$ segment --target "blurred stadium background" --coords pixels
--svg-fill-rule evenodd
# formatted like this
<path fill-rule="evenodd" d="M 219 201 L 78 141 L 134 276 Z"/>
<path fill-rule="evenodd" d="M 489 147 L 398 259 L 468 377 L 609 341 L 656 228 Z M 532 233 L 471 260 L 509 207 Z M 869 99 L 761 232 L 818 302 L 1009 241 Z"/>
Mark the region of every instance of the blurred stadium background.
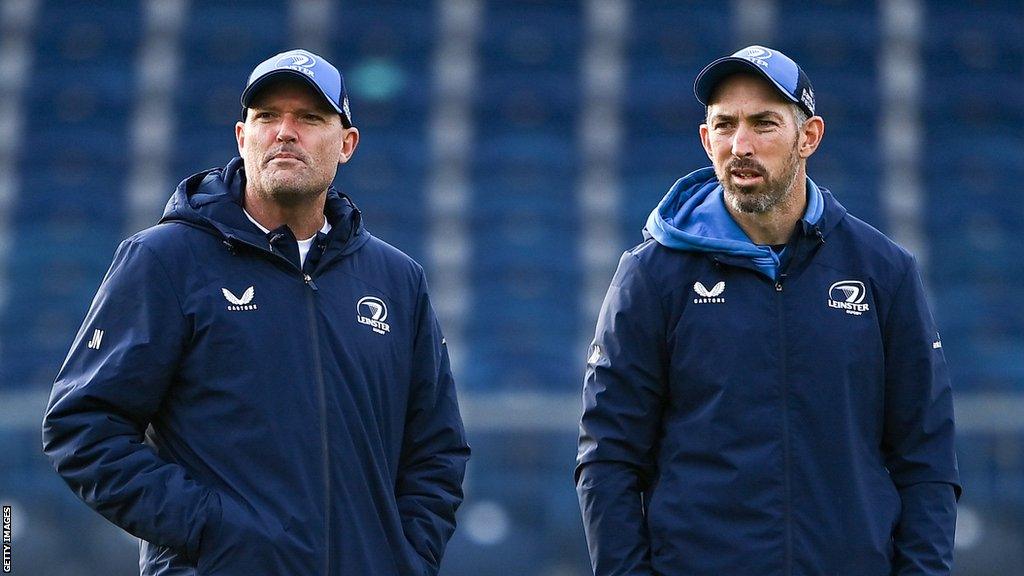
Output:
<path fill-rule="evenodd" d="M 733 1 L 583 0 L 579 1 L 179 0 L 80 2 L 72 0 L 0 0 L 0 502 L 14 506 L 14 573 L 55 576 L 137 574 L 136 542 L 77 501 L 41 456 L 39 425 L 49 387 L 120 238 L 155 222 L 175 183 L 189 174 L 225 162 L 236 153 L 232 129 L 245 76 L 258 61 L 285 48 L 305 47 L 331 58 L 345 74 L 362 143 L 336 182 L 361 206 L 370 230 L 425 263 L 451 346 L 474 458 L 466 481 L 467 497 L 442 575 L 582 576 L 590 570 L 571 476 L 584 358 L 598 307 L 620 252 L 638 242 L 645 217 L 674 179 L 707 163 L 696 136 L 703 111 L 691 95 L 692 80 L 703 63 L 754 42 L 779 48 L 801 63 L 814 82 L 828 134 L 808 170 L 852 211 L 910 247 L 923 263 L 957 393 L 960 468 L 966 491 L 960 507 L 956 573 L 963 576 L 1024 575 L 1024 212 L 1024 4 L 1021 0 Z"/>

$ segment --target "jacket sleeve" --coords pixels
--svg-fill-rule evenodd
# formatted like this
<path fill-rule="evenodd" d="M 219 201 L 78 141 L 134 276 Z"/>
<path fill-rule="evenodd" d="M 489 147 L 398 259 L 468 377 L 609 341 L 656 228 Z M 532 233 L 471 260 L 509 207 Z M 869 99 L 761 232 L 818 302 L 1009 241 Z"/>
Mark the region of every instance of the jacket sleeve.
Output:
<path fill-rule="evenodd" d="M 951 571 L 956 517 L 956 504 L 961 492 L 954 443 L 954 420 L 952 392 L 939 337 L 925 299 L 923 285 L 916 265 L 912 260 L 891 305 L 885 330 L 885 367 L 886 381 L 884 434 L 882 447 L 888 469 L 902 501 L 901 515 L 893 535 L 895 552 L 893 574 L 900 576 L 948 576 Z"/>
<path fill-rule="evenodd" d="M 425 279 L 421 275 L 417 313 L 412 378 L 405 430 L 396 486 L 396 497 L 406 539 L 425 564 L 427 574 L 437 574 L 446 545 L 455 530 L 455 513 L 463 499 L 462 483 L 470 450 L 466 441 L 445 341 L 429 300 Z"/>
<path fill-rule="evenodd" d="M 598 320 L 595 339 L 589 354 L 583 389 L 584 410 L 581 420 L 575 480 L 592 564 L 596 576 L 651 575 L 650 543 L 645 521 L 643 499 L 656 470 L 655 455 L 662 409 L 667 393 L 665 329 L 665 313 L 657 296 L 635 257 L 627 252 L 622 257 L 603 304 Z"/>
<path fill-rule="evenodd" d="M 179 550 L 193 561 L 197 558 L 202 532 L 209 516 L 220 516 L 220 502 L 214 493 L 195 482 L 181 466 L 163 460 L 144 441 L 144 433 L 170 385 L 189 332 L 169 276 L 151 249 L 131 238 L 121 244 L 53 386 L 42 427 L 43 450 L 66 483 L 86 504 L 126 531 L 149 542 Z"/>

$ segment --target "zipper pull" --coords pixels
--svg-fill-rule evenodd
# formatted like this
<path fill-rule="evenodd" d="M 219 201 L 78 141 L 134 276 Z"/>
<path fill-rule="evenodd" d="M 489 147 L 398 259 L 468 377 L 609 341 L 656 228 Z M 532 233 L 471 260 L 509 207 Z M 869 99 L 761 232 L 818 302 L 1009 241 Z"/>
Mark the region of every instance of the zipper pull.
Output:
<path fill-rule="evenodd" d="M 303 277 L 305 283 L 314 291 L 318 291 L 318 288 L 312 278 L 309 274 L 304 274 Z"/>
<path fill-rule="evenodd" d="M 775 282 L 775 288 L 776 292 L 783 292 L 783 283 L 787 276 L 786 272 L 779 275 L 779 279 Z"/>

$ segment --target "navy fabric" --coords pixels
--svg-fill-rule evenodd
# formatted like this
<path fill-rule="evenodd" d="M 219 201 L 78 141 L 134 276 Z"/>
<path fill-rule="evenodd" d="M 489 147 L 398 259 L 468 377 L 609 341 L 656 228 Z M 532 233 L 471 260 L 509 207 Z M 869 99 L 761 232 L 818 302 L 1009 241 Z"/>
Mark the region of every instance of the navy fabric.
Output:
<path fill-rule="evenodd" d="M 362 226 L 360 213 L 346 196 L 330 189 L 324 213 L 333 226 L 308 279 L 293 261 L 272 250 L 267 238 L 246 219 L 240 207 L 244 175 L 239 158 L 226 167 L 194 175 L 179 185 L 160 223 L 122 242 L 55 382 L 43 424 L 43 447 L 56 469 L 81 500 L 142 541 L 140 562 L 142 575 L 249 576 L 267 574 L 342 576 L 436 574 L 463 495 L 461 485 L 469 455 L 444 340 L 433 312 L 421 267 L 396 249 L 370 235 Z"/>
<path fill-rule="evenodd" d="M 846 213 L 830 192 L 821 188 L 823 210 L 816 222 L 800 221 L 776 279 L 765 273 L 751 255 L 664 246 L 652 237 L 623 255 L 600 314 L 584 382 L 584 403 L 575 480 L 596 576 L 726 574 L 838 576 L 949 575 L 960 484 L 955 456 L 952 396 L 943 354 L 914 258 L 875 229 Z M 704 189 L 697 182 L 689 193 Z"/>

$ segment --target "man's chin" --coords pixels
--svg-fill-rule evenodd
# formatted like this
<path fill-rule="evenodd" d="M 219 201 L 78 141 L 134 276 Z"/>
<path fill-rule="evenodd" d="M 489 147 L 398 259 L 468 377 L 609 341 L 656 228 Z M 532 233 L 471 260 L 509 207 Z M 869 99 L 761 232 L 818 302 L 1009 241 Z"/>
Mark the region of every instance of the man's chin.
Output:
<path fill-rule="evenodd" d="M 325 190 L 326 186 L 319 187 L 305 182 L 297 182 L 295 178 L 281 179 L 272 178 L 264 181 L 263 189 L 266 197 L 270 198 L 279 203 L 287 205 L 300 203 L 316 196 Z"/>
<path fill-rule="evenodd" d="M 765 212 L 769 203 L 764 194 L 759 192 L 760 187 L 738 188 L 734 187 L 726 191 L 726 200 L 728 205 L 739 212 L 756 214 Z"/>
<path fill-rule="evenodd" d="M 735 201 L 747 204 L 759 202 L 766 194 L 763 185 L 742 186 L 738 186 L 732 183 L 725 189 L 726 193 L 734 197 Z"/>

